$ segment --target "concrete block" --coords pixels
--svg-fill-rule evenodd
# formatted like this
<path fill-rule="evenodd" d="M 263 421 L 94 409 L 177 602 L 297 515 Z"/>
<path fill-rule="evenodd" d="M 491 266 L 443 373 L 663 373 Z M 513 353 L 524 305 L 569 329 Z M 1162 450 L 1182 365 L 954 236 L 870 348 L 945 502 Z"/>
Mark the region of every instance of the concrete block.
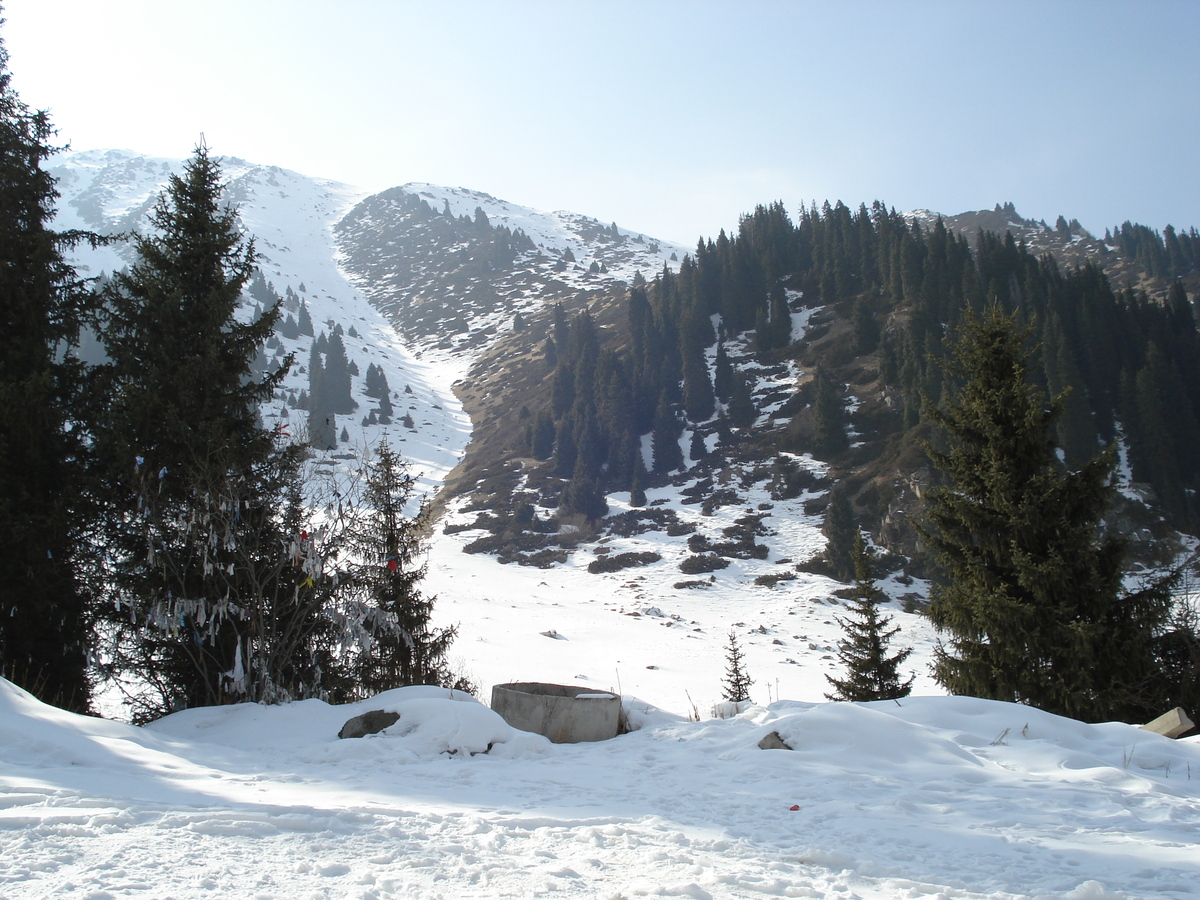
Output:
<path fill-rule="evenodd" d="M 1158 717 L 1149 723 L 1145 724 L 1140 728 L 1171 738 L 1178 738 L 1195 727 L 1193 723 L 1181 707 L 1177 707 L 1172 710 Z"/>
<path fill-rule="evenodd" d="M 582 687 L 541 683 L 510 683 L 493 687 L 491 706 L 512 727 L 541 734 L 557 743 L 567 743 L 604 740 L 617 736 L 620 724 L 621 698 L 615 694 Z"/>

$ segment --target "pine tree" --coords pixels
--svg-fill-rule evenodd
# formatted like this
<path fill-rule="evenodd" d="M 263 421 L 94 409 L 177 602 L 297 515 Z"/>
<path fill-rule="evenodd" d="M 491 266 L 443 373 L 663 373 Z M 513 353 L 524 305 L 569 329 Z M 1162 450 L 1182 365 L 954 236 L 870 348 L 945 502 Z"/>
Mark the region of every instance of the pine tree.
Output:
<path fill-rule="evenodd" d="M 827 542 L 824 556 L 832 577 L 839 581 L 848 582 L 855 577 L 854 543 L 859 532 L 848 495 L 842 486 L 838 485 L 831 490 L 829 503 L 826 509 L 822 530 Z"/>
<path fill-rule="evenodd" d="M 413 514 L 409 510 L 415 500 L 416 482 L 403 459 L 383 440 L 370 463 L 361 503 L 350 518 L 344 544 L 354 562 L 347 583 L 348 597 L 343 615 L 362 624 L 363 630 L 354 652 L 340 660 L 334 647 L 328 651 L 329 666 L 336 671 L 334 693 L 339 700 L 354 699 L 402 686 L 425 684 L 455 687 L 445 657 L 457 631 L 454 627 L 434 628 L 432 618 L 436 597 L 425 596 L 420 587 L 427 567 L 420 562 L 430 510 L 423 498 Z"/>
<path fill-rule="evenodd" d="M 630 506 L 636 508 L 645 506 L 647 499 L 645 491 L 645 483 L 647 476 L 640 442 L 635 444 L 632 451 L 633 455 L 632 477 L 630 491 Z"/>
<path fill-rule="evenodd" d="M 818 367 L 814 377 L 815 398 L 813 404 L 814 419 L 813 430 L 813 449 L 820 454 L 836 454 L 844 450 L 849 444 L 846 429 L 840 388 L 823 367 Z"/>
<path fill-rule="evenodd" d="M 899 626 L 888 629 L 891 619 L 880 613 L 879 606 L 883 595 L 876 585 L 871 571 L 873 559 L 859 531 L 855 536 L 853 554 L 854 586 L 849 613 L 846 617 L 834 617 L 846 634 L 838 645 L 837 658 L 845 669 L 845 677 L 839 679 L 827 673 L 826 678 L 834 690 L 825 696 L 830 700 L 849 701 L 866 701 L 896 699 L 907 696 L 911 691 L 913 676 L 902 682 L 898 669 L 912 652 L 911 647 L 888 656 L 890 640 L 900 631 Z"/>
<path fill-rule="evenodd" d="M 53 131 L 46 115 L 26 108 L 11 86 L 6 49 L 0 43 L 0 331 L 5 337 L 0 359 L 0 539 L 0 674 L 44 701 L 84 712 L 91 702 L 87 670 L 89 593 L 78 573 L 88 521 L 78 428 L 73 423 L 78 400 L 79 366 L 65 350 L 77 344 L 84 295 L 63 256 L 71 237 L 50 230 L 56 196 L 53 179 L 41 166 L 53 149 L 47 145 Z"/>
<path fill-rule="evenodd" d="M 301 302 L 296 326 L 299 335 L 312 337 L 314 333 L 314 326 L 306 303 Z"/>
<path fill-rule="evenodd" d="M 758 414 L 753 400 L 750 382 L 747 376 L 740 370 L 735 369 L 732 376 L 728 409 L 729 422 L 733 427 L 746 428 L 754 424 Z"/>
<path fill-rule="evenodd" d="M 653 471 L 661 475 L 683 467 L 683 452 L 678 443 L 683 429 L 674 408 L 664 396 L 660 401 L 655 416 L 652 435 Z"/>
<path fill-rule="evenodd" d="M 993 304 L 981 317 L 969 312 L 947 369 L 962 385 L 948 402 L 928 414 L 946 432 L 946 450 L 926 447 L 930 458 L 949 483 L 932 491 L 921 533 L 942 570 L 931 595 L 930 618 L 948 640 L 936 650 L 934 675 L 952 693 L 1028 703 L 1053 712 L 1092 721 L 1116 718 L 1144 721 L 1161 698 L 1153 695 L 1155 634 L 1168 615 L 1170 597 L 1165 583 L 1130 595 L 1121 589 L 1123 548 L 1115 537 L 1103 534 L 1100 521 L 1111 500 L 1114 459 L 1110 450 L 1068 473 L 1059 464 L 1052 435 L 1062 407 L 1030 383 L 1030 356 L 1024 348 L 1030 332 Z"/>
<path fill-rule="evenodd" d="M 564 489 L 560 503 L 562 513 L 578 513 L 591 521 L 601 518 L 609 511 L 605 495 L 594 477 L 582 471 L 577 471 Z"/>
<path fill-rule="evenodd" d="M 855 302 L 853 310 L 853 320 L 856 349 L 858 353 L 865 354 L 872 353 L 879 345 L 881 337 L 881 330 L 874 316 L 869 302 L 865 298 L 861 298 Z"/>
<path fill-rule="evenodd" d="M 111 362 L 101 375 L 108 404 L 96 429 L 96 448 L 106 465 L 110 511 L 108 548 L 114 560 L 117 607 L 113 622 L 122 626 L 114 664 L 132 668 L 158 691 L 159 700 L 148 699 L 147 716 L 179 706 L 294 696 L 313 680 L 298 669 L 305 648 L 289 639 L 282 657 L 274 629 L 262 630 L 285 596 L 299 617 L 313 620 L 313 611 L 293 591 L 297 571 L 288 563 L 286 530 L 295 526 L 299 504 L 284 502 L 289 491 L 295 496 L 296 450 L 277 445 L 274 434 L 260 424 L 258 404 L 272 395 L 291 361 L 261 380 L 251 378 L 252 364 L 280 316 L 277 305 L 252 322 L 240 322 L 235 314 L 255 263 L 253 244 L 242 237 L 234 209 L 221 205 L 220 167 L 202 144 L 160 197 L 151 216 L 154 234 L 133 238 L 137 259 L 128 271 L 118 274 L 105 298 L 110 312 L 101 338 Z"/>
<path fill-rule="evenodd" d="M 724 343 L 719 343 L 715 360 L 714 371 L 714 390 L 717 398 L 724 402 L 729 402 L 733 385 L 734 371 L 732 364 L 724 348 Z"/>
<path fill-rule="evenodd" d="M 326 401 L 334 414 L 349 414 L 357 408 L 357 404 L 352 397 L 352 369 L 345 348 L 340 327 L 329 337 L 325 359 L 325 381 Z"/>
<path fill-rule="evenodd" d="M 754 682 L 745 667 L 744 654 L 740 646 L 735 633 L 730 630 L 726 652 L 726 670 L 722 685 L 723 696 L 728 701 L 736 703 L 744 702 L 750 700 L 749 689 Z"/>

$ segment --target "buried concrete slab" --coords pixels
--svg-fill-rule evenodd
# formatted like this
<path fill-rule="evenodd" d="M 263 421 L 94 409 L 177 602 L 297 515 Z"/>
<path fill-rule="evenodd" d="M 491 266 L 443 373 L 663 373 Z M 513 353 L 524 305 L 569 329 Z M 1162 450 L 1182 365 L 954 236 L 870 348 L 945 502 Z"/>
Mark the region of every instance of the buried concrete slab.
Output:
<path fill-rule="evenodd" d="M 1139 727 L 1145 730 L 1171 738 L 1177 738 L 1185 734 L 1193 728 L 1194 724 L 1181 707 L 1177 707 L 1172 710 L 1158 717 L 1152 721 Z"/>
<path fill-rule="evenodd" d="M 511 683 L 493 686 L 491 706 L 511 727 L 544 735 L 556 744 L 606 740 L 616 736 L 620 728 L 621 698 L 614 693 L 575 686 L 541 683 Z"/>

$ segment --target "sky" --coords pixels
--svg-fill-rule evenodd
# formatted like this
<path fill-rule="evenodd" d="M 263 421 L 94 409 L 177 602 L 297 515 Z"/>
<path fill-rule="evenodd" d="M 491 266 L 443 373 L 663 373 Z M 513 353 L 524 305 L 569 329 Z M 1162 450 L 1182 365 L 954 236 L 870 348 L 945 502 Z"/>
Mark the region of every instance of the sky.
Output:
<path fill-rule="evenodd" d="M 28 105 L 49 111 L 61 141 L 77 150 L 118 148 L 167 157 L 186 157 L 202 135 L 214 152 L 376 190 L 415 181 L 471 188 L 538 209 L 567 209 L 685 245 L 736 227 L 739 215 L 779 199 L 794 213 L 802 203 L 839 200 L 954 213 L 1010 201 L 1029 219 L 1075 218 L 1095 233 L 1130 219 L 1156 228 L 1200 226 L 1200 52 L 1200 1 L 1017 0 L 777 2 L 520 0 L 422 3 L 379 0 L 5 0 L 3 30 L 14 86 Z"/>

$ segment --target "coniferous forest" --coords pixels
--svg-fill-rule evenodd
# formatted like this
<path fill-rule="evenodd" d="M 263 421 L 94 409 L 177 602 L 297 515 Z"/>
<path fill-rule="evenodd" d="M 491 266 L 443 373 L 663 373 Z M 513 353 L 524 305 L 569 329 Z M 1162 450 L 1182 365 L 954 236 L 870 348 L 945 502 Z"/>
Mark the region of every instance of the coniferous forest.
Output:
<path fill-rule="evenodd" d="M 1200 346 L 1192 305 L 1180 281 L 1159 297 L 1137 290 L 1115 290 L 1098 265 L 1064 270 L 1049 256 L 1037 257 L 1007 236 L 982 233 L 974 247 L 939 223 L 924 229 L 879 203 L 852 211 L 842 204 L 802 208 L 795 223 L 779 202 L 743 217 L 736 235 L 702 241 L 676 272 L 666 270 L 630 288 L 616 333 L 603 342 L 587 309 L 572 316 L 555 308 L 543 346 L 552 389 L 546 403 L 530 411 L 522 448 L 564 481 L 563 501 L 583 512 L 595 509 L 596 490 L 629 490 L 636 476 L 639 436 L 652 434 L 653 474 L 665 475 L 683 464 L 677 440 L 684 433 L 725 436 L 748 427 L 758 415 L 747 385 L 752 373 L 783 360 L 794 359 L 813 373 L 796 395 L 786 398 L 769 442 L 778 450 L 809 452 L 852 469 L 862 463 L 846 436 L 854 430 L 887 445 L 871 447 L 899 458 L 928 424 L 923 409 L 938 404 L 946 388 L 944 341 L 966 314 L 996 303 L 1034 328 L 1038 351 L 1034 377 L 1051 395 L 1063 394 L 1065 409 L 1054 430 L 1066 466 L 1077 468 L 1109 444 L 1120 442 L 1134 481 L 1147 485 L 1172 522 L 1186 529 L 1197 524 L 1200 469 Z M 822 306 L 827 321 L 793 344 L 792 313 Z M 874 383 L 881 408 L 848 409 L 851 378 Z M 732 366 L 725 339 L 752 331 L 754 356 Z M 871 512 L 881 520 L 887 510 L 878 502 Z M 837 333 L 815 350 L 818 341 L 836 328 Z"/>

